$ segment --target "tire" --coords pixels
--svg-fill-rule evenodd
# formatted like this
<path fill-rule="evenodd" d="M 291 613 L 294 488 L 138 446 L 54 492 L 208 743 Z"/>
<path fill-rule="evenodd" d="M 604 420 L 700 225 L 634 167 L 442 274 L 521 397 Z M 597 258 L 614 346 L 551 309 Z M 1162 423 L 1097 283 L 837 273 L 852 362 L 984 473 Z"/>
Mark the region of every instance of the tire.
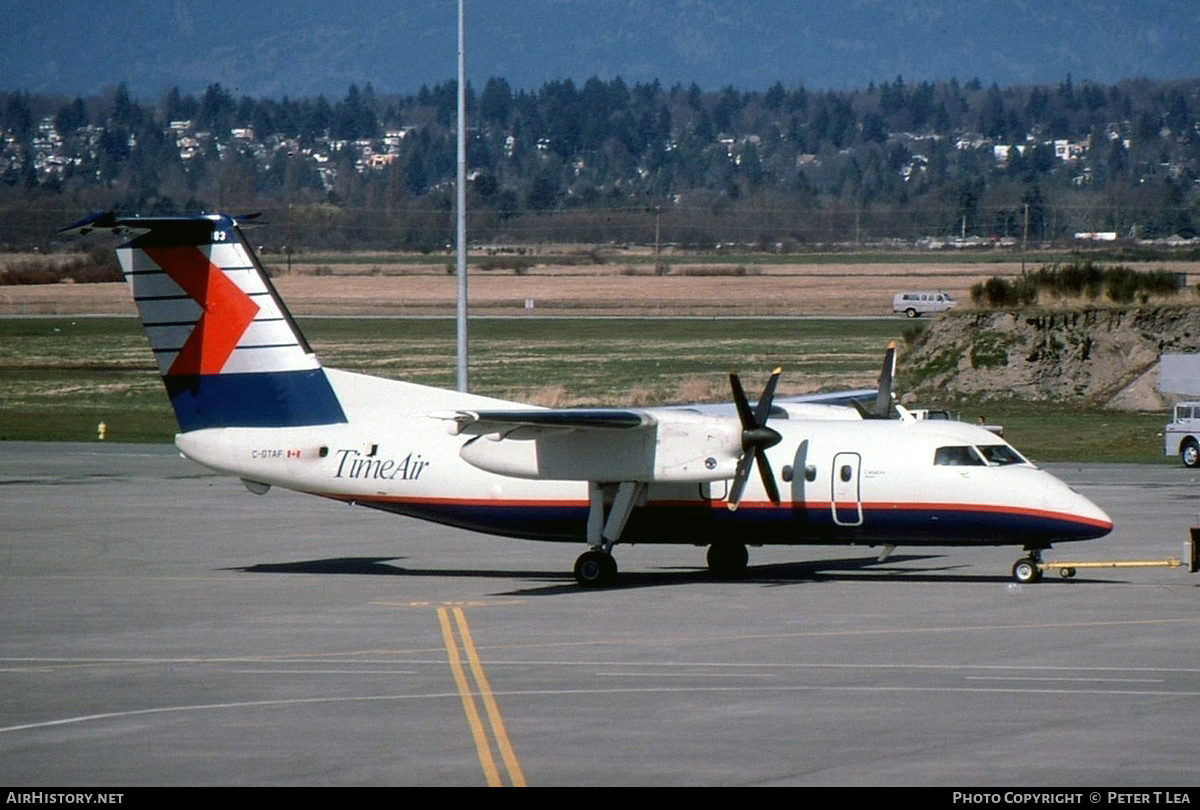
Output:
<path fill-rule="evenodd" d="M 748 561 L 748 553 L 745 545 L 738 543 L 714 543 L 709 546 L 707 554 L 707 562 L 709 570 L 712 576 L 722 579 L 730 579 L 739 578 L 744 575 Z"/>
<path fill-rule="evenodd" d="M 591 550 L 580 555 L 575 564 L 574 573 L 576 581 L 581 587 L 588 588 L 606 587 L 613 584 L 617 577 L 617 567 L 616 562 L 612 555 L 601 551 Z"/>
<path fill-rule="evenodd" d="M 910 307 L 911 308 L 906 309 L 905 313 L 908 318 L 914 318 L 918 317 L 919 313 L 915 309 Z"/>
<path fill-rule="evenodd" d="M 1200 447 L 1194 439 L 1188 438 L 1182 445 L 1180 451 L 1180 457 L 1181 461 L 1185 467 L 1194 468 L 1200 466 Z"/>
<path fill-rule="evenodd" d="M 1036 561 L 1031 558 L 1021 558 L 1013 565 L 1012 572 L 1012 576 L 1017 583 L 1028 584 L 1037 582 L 1041 579 L 1042 573 Z"/>

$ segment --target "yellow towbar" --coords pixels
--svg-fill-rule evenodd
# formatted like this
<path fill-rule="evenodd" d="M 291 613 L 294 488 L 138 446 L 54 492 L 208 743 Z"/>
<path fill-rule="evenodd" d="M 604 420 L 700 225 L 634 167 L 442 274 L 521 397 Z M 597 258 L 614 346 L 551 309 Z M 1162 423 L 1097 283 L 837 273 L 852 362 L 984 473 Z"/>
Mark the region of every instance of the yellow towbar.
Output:
<path fill-rule="evenodd" d="M 1077 569 L 1166 567 L 1171 568 L 1187 565 L 1191 573 L 1197 573 L 1200 568 L 1200 556 L 1197 549 L 1200 544 L 1200 527 L 1191 527 L 1189 540 L 1184 542 L 1183 558 L 1173 558 L 1146 560 L 1108 561 L 1054 561 L 1036 562 L 1037 568 L 1041 572 L 1058 568 L 1061 578 L 1071 578 L 1075 576 Z"/>

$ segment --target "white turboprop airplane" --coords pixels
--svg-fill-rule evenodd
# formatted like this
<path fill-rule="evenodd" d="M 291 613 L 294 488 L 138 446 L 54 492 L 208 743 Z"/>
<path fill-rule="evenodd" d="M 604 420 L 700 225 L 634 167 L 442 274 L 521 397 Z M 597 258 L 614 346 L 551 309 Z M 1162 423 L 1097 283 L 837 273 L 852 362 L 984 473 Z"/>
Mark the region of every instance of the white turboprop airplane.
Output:
<path fill-rule="evenodd" d="M 240 477 L 255 494 L 277 486 L 477 531 L 513 537 L 588 544 L 574 566 L 580 586 L 611 585 L 618 574 L 611 548 L 618 542 L 708 545 L 709 568 L 727 577 L 746 569 L 746 544 L 856 544 L 885 546 L 884 559 L 896 545 L 939 546 L 1018 545 L 1028 552 L 1012 568 L 1018 582 L 1038 580 L 1040 553 L 1053 543 L 1101 537 L 1113 528 L 1109 515 L 1049 473 L 1038 469 L 992 432 L 957 422 L 880 418 L 892 414 L 890 351 L 874 410 L 793 400 L 773 403 L 777 369 L 752 408 L 735 373 L 730 375 L 735 408 L 716 406 L 595 409 L 548 409 L 321 367 L 233 218 L 222 215 L 139 218 L 94 214 L 62 230 L 70 234 L 107 230 L 130 239 L 117 250 L 181 430 L 175 442 L 184 455 L 216 471 Z M 749 475 L 757 462 L 759 482 Z"/>

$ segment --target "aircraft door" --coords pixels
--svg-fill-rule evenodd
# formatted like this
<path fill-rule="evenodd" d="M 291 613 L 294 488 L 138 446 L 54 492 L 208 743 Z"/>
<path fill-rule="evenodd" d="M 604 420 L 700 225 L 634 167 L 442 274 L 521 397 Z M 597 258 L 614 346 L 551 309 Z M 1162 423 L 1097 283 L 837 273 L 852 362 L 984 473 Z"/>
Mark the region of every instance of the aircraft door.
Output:
<path fill-rule="evenodd" d="M 861 458 L 858 453 L 839 453 L 834 456 L 832 474 L 831 510 L 834 523 L 841 526 L 857 526 L 862 524 L 862 514 L 860 490 L 860 474 Z"/>

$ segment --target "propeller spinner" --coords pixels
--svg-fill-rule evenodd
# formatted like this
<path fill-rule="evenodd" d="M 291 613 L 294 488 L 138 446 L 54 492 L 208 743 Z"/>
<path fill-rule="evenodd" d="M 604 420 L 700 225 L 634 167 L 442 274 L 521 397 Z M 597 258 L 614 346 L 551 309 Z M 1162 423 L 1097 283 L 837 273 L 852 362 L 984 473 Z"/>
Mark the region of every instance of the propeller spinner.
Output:
<path fill-rule="evenodd" d="M 775 368 L 759 399 L 756 408 L 752 411 L 736 371 L 730 373 L 730 383 L 742 430 L 741 440 L 743 453 L 738 463 L 727 503 L 729 511 L 735 511 L 738 507 L 752 467 L 757 459 L 762 482 L 769 498 L 777 506 L 780 502 L 780 495 L 765 451 L 779 442 L 782 438 L 779 433 L 766 426 L 781 368 Z"/>

